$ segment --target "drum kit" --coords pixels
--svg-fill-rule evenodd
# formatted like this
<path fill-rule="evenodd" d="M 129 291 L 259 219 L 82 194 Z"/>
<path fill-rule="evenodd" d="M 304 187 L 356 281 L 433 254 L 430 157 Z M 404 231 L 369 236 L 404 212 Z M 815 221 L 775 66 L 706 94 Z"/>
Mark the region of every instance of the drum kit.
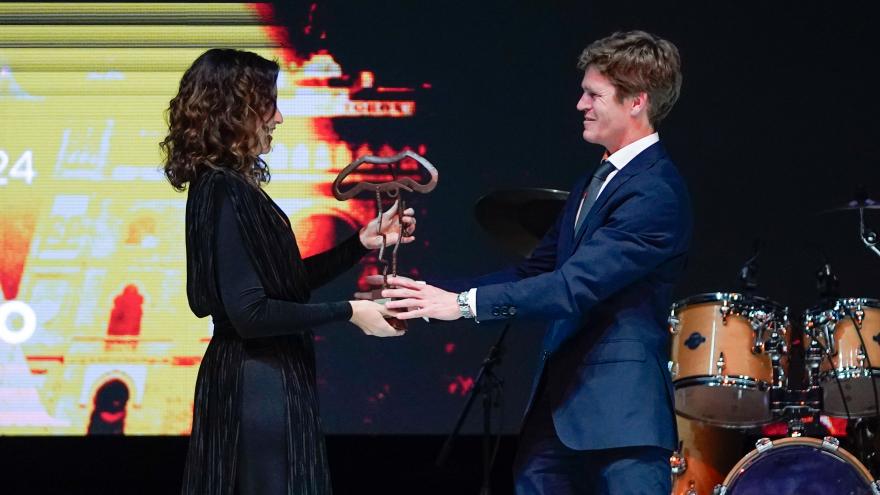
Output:
<path fill-rule="evenodd" d="M 688 451 L 682 446 L 672 457 L 676 495 L 732 495 L 762 493 L 880 494 L 880 485 L 857 458 L 842 448 L 835 437 L 809 438 L 804 436 L 803 418 L 823 415 L 851 419 L 878 416 L 876 378 L 880 371 L 874 364 L 880 365 L 880 300 L 865 298 L 838 299 L 806 311 L 803 316 L 806 389 L 797 389 L 788 380 L 792 328 L 787 308 L 767 299 L 736 293 L 712 293 L 690 297 L 674 304 L 669 317 L 672 346 L 670 366 L 674 386 L 676 411 L 682 417 L 721 428 L 748 429 L 760 427 L 776 421 L 786 421 L 791 437 L 778 440 L 760 439 L 753 450 L 739 461 L 710 493 L 705 487 L 718 476 L 716 471 L 689 469 Z"/>
<path fill-rule="evenodd" d="M 815 437 L 824 418 L 835 418 L 864 428 L 859 434 L 872 439 L 869 423 L 880 414 L 880 300 L 864 297 L 828 297 L 796 318 L 803 331 L 803 338 L 792 339 L 793 317 L 785 305 L 753 294 L 746 275 L 743 291 L 698 294 L 674 303 L 667 318 L 672 340 L 670 368 L 681 443 L 672 456 L 673 495 L 832 494 L 880 495 L 880 485 L 863 462 L 873 457 L 875 449 L 864 444 L 857 456 L 842 448 L 836 436 Z M 568 193 L 544 189 L 498 191 L 481 199 L 476 208 L 477 220 L 498 239 L 521 254 L 528 254 L 556 215 L 540 214 L 543 222 L 536 220 L 536 213 L 560 209 Z M 865 227 L 864 209 L 880 209 L 880 204 L 864 197 L 829 211 L 859 210 L 861 241 L 879 257 L 877 235 Z M 742 439 L 773 424 L 781 424 L 786 435 L 777 439 L 759 438 L 750 452 L 741 457 Z M 807 377 L 802 381 L 790 380 L 791 375 Z M 795 354 L 804 359 L 793 360 Z"/>

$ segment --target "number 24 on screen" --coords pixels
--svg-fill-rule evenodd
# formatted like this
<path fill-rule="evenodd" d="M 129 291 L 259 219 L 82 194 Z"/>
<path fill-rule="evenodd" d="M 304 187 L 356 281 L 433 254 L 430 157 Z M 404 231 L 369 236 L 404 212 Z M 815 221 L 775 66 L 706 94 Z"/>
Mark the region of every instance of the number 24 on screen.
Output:
<path fill-rule="evenodd" d="M 10 161 L 9 154 L 4 150 L 0 149 L 0 186 L 6 186 L 10 179 L 15 179 L 22 180 L 29 185 L 32 183 L 36 173 L 33 166 L 33 154 L 31 150 L 25 150 L 22 154 L 14 163 L 10 169 L 6 171 Z"/>

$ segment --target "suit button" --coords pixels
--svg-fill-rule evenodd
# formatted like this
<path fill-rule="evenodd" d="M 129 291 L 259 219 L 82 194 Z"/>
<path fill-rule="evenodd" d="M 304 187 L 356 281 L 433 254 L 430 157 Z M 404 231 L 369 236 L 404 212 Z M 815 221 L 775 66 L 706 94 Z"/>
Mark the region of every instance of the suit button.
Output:
<path fill-rule="evenodd" d="M 509 314 L 511 317 L 515 316 L 517 311 L 516 307 L 511 306 L 509 310 Z"/>

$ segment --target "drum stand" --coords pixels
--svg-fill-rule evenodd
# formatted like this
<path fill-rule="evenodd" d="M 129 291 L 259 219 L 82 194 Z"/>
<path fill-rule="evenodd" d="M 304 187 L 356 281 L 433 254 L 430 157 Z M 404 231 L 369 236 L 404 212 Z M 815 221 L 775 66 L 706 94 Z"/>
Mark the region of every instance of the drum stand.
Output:
<path fill-rule="evenodd" d="M 773 387 L 770 391 L 770 405 L 773 416 L 787 423 L 789 437 L 809 436 L 821 438 L 827 434 L 819 420 L 822 408 L 822 388 L 811 386 L 804 390 L 792 390 L 781 387 Z M 813 417 L 812 423 L 803 422 L 803 417 Z"/>

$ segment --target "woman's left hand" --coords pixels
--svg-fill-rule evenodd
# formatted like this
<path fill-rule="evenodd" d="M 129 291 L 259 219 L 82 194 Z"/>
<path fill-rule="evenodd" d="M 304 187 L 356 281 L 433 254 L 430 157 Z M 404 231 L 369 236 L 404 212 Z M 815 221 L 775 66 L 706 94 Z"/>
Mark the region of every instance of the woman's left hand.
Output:
<path fill-rule="evenodd" d="M 407 208 L 401 217 L 398 211 L 398 202 L 395 202 L 393 206 L 386 211 L 381 216 L 381 225 L 379 225 L 379 219 L 375 218 L 360 230 L 359 235 L 360 240 L 364 247 L 368 249 L 379 249 L 382 245 L 382 237 L 378 233 L 384 234 L 386 247 L 392 246 L 398 242 L 398 238 L 402 235 L 401 243 L 405 244 L 415 241 L 413 234 L 416 226 L 416 220 L 414 216 L 414 210 L 411 208 Z M 401 234 L 401 222 L 403 225 L 403 231 Z"/>

